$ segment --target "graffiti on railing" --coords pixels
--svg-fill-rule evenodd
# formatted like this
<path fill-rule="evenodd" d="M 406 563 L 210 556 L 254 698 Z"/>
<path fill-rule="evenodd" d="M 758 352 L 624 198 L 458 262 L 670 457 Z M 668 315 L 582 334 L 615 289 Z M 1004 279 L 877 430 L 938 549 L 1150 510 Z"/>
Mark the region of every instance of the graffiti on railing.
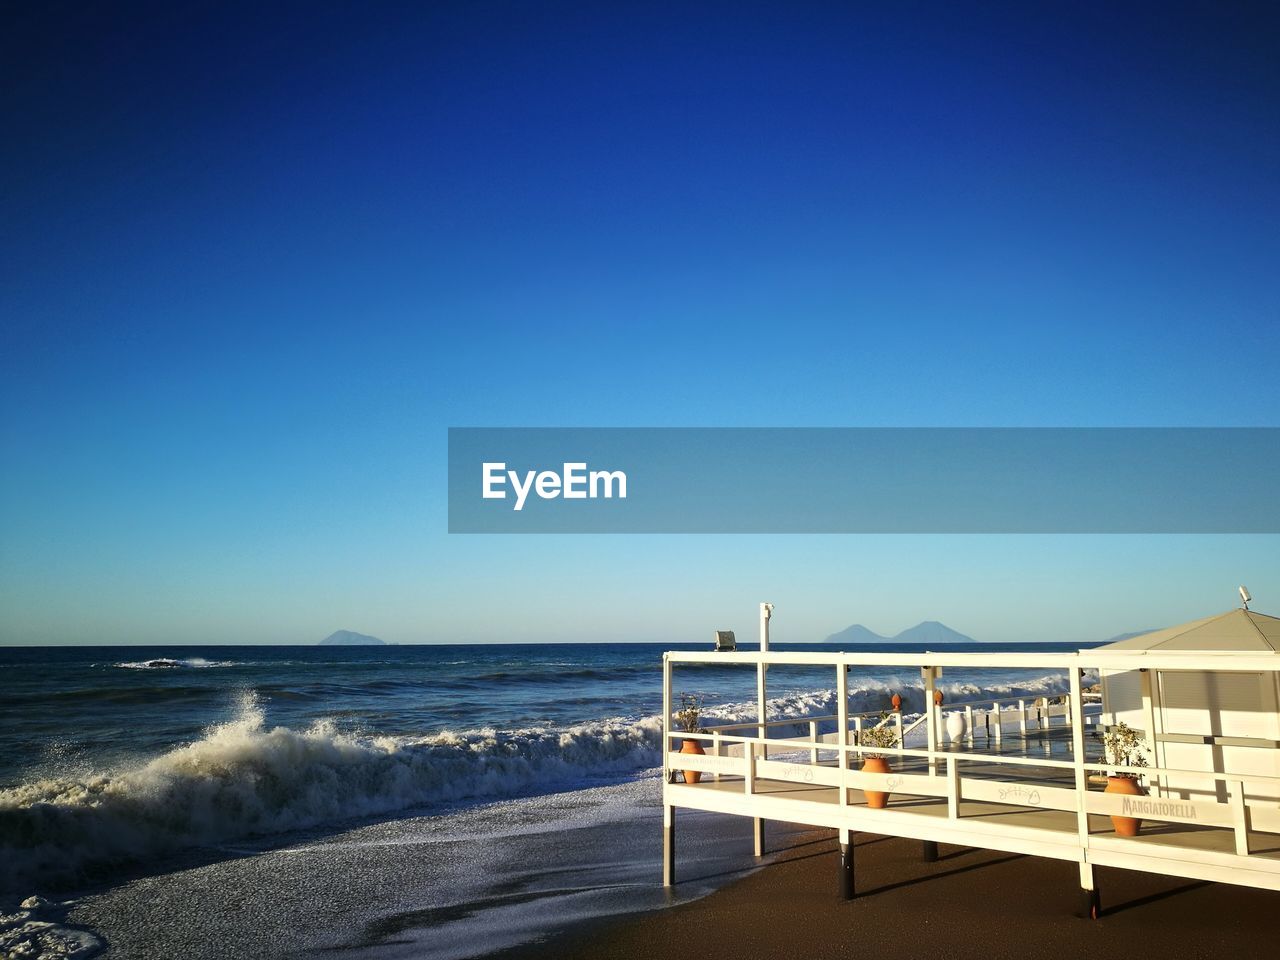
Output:
<path fill-rule="evenodd" d="M 781 771 L 783 779 L 800 782 L 810 783 L 813 781 L 814 775 L 812 767 L 800 764 L 785 764 Z"/>
<path fill-rule="evenodd" d="M 1039 806 L 1041 802 L 1041 796 L 1039 790 L 1016 784 L 999 789 L 998 797 L 1001 802 L 1006 802 L 1025 805 Z"/>

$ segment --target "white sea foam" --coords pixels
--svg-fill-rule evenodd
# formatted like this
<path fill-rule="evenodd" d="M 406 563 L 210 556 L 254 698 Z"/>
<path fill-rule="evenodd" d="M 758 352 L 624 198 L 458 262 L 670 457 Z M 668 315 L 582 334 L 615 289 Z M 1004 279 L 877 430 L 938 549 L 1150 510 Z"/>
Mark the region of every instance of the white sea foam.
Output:
<path fill-rule="evenodd" d="M 0 957 L 27 960 L 85 960 L 100 953 L 106 945 L 100 938 L 88 930 L 64 923 L 67 905 L 47 902 L 33 896 L 12 912 L 0 912 Z"/>
<path fill-rule="evenodd" d="M 189 668 L 196 669 L 241 666 L 241 663 L 234 661 L 212 661 L 199 657 L 182 659 L 174 658 L 158 658 L 147 660 L 116 663 L 114 666 L 125 669 L 155 669 L 159 670 Z"/>
<path fill-rule="evenodd" d="M 83 881 L 85 869 L 115 862 L 156 858 L 183 848 L 280 833 L 326 823 L 472 799 L 494 798 L 570 788 L 588 781 L 630 776 L 660 764 L 660 716 L 608 719 L 568 727 L 509 730 L 479 729 L 416 737 L 366 735 L 343 731 L 325 720 L 303 730 L 267 726 L 253 694 L 249 694 L 232 721 L 209 729 L 200 740 L 165 753 L 145 764 L 108 775 L 37 779 L 0 792 L 0 890 L 28 892 L 40 885 Z M 1065 677 L 1054 676 L 1006 686 L 944 685 L 948 701 L 1061 693 L 1066 689 Z M 836 692 L 829 689 L 776 698 L 769 702 L 770 718 L 823 716 L 836 713 Z M 893 691 L 904 694 L 904 709 L 923 709 L 923 689 L 876 682 L 850 690 L 851 712 L 883 709 Z M 755 720 L 756 705 L 742 702 L 707 709 L 704 722 L 729 723 Z"/>

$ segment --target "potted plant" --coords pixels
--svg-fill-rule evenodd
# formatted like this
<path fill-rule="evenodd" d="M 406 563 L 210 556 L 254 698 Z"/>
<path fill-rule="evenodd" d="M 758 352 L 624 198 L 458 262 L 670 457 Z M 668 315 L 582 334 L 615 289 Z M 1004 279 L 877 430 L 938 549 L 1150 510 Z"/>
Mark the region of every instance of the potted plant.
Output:
<path fill-rule="evenodd" d="M 1129 767 L 1144 767 L 1148 766 L 1143 747 L 1143 739 L 1139 733 L 1124 722 L 1120 722 L 1105 732 L 1103 739 L 1106 761 L 1110 764 Z M 1132 772 L 1108 772 L 1105 792 L 1130 796 L 1146 796 L 1146 790 L 1139 782 L 1139 774 Z M 1123 837 L 1133 837 L 1138 834 L 1142 823 L 1141 818 L 1113 815 L 1111 818 L 1116 835 Z"/>
<path fill-rule="evenodd" d="M 703 732 L 700 721 L 704 697 L 697 694 L 680 694 L 680 708 L 675 713 L 675 721 L 681 731 L 691 734 L 698 734 Z M 700 740 L 687 738 L 682 741 L 681 754 L 703 755 L 705 751 Z M 701 771 L 685 770 L 682 772 L 686 784 L 699 784 L 701 777 Z"/>
<path fill-rule="evenodd" d="M 863 760 L 862 768 L 863 772 L 882 773 L 892 772 L 887 755 L 881 751 L 898 747 L 898 736 L 895 728 L 887 723 L 888 714 L 882 712 L 879 725 L 863 728 L 858 734 L 858 745 L 873 749 L 862 754 Z M 888 804 L 889 792 L 864 789 L 868 807 L 875 809 L 883 809 Z"/>

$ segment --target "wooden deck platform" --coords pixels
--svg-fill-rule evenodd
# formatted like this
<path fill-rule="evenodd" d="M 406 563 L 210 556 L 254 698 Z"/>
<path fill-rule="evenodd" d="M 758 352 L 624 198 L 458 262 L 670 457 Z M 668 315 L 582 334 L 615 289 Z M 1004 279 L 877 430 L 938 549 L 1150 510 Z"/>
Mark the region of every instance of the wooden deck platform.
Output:
<path fill-rule="evenodd" d="M 966 734 L 952 744 L 944 741 L 942 708 L 930 705 L 919 721 L 908 726 L 900 715 L 891 719 L 899 733 L 923 723 L 924 746 L 870 746 L 858 735 L 870 724 L 891 721 L 848 714 L 846 671 L 858 658 L 848 654 L 780 654 L 781 662 L 828 663 L 835 668 L 838 715 L 824 719 L 825 733 L 813 719 L 773 718 L 687 734 L 664 728 L 664 883 L 675 883 L 676 810 L 687 807 L 750 819 L 758 855 L 764 848 L 764 824 L 770 820 L 834 829 L 841 846 L 842 889 L 852 896 L 854 831 L 918 839 L 930 850 L 943 843 L 1077 862 L 1091 916 L 1101 912 L 1094 866 L 1118 867 L 1280 891 L 1280 778 L 1206 770 L 1124 767 L 1099 759 L 1100 747 L 1091 737 L 1099 713 L 1087 714 L 1077 656 L 1037 656 L 1024 660 L 1038 669 L 1062 667 L 1071 687 L 1065 703 L 1039 700 L 1034 725 L 1020 702 L 1014 729 L 1007 728 L 999 710 L 960 704 L 971 720 L 981 716 L 984 730 L 968 720 Z M 1104 791 L 1107 776 L 1145 777 L 1151 789 L 1136 797 Z M 669 654 L 664 666 L 665 715 L 671 717 L 671 660 L 698 662 L 697 654 Z M 861 770 L 863 755 L 873 752 L 890 757 L 892 771 L 883 773 Z M 1140 818 L 1145 826 L 1135 838 L 1118 835 L 1112 817 Z M 761 718 L 767 717 L 763 670 L 775 654 L 746 655 L 760 670 Z M 928 705 L 939 669 L 921 663 Z M 919 663 L 924 657 L 873 654 L 876 663 Z M 703 743 L 705 755 L 678 753 L 682 739 Z M 891 795 L 886 808 L 868 806 L 867 790 Z M 1280 659 L 1258 659 L 1251 668 L 1280 670 Z M 683 770 L 699 771 L 702 782 L 684 783 Z M 967 664 L 972 657 L 956 653 L 939 657 Z M 975 655 L 983 665 L 1000 663 L 993 655 Z M 808 734 L 796 736 L 795 727 L 808 723 Z M 1188 773 L 1211 788 L 1189 784 Z"/>

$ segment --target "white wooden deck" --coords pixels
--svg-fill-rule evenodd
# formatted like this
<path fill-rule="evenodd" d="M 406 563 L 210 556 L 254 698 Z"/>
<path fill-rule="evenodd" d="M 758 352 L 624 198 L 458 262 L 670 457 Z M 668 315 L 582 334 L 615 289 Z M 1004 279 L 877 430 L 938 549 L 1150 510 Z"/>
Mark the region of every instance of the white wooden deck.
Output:
<path fill-rule="evenodd" d="M 836 829 L 842 846 L 846 895 L 853 895 L 852 832 L 866 832 L 1046 857 L 1079 863 L 1081 884 L 1095 917 L 1101 908 L 1093 867 L 1111 866 L 1280 891 L 1280 806 L 1275 801 L 1276 779 L 1199 771 L 1122 768 L 1086 759 L 1087 720 L 1080 680 L 1080 669 L 1095 665 L 1075 654 L 1040 657 L 953 654 L 935 659 L 970 667 L 969 658 L 994 658 L 993 666 L 1065 669 L 1070 675 L 1070 695 L 1053 718 L 1046 715 L 1028 727 L 1025 712 L 1015 730 L 992 736 L 973 735 L 953 748 L 942 745 L 942 713 L 930 709 L 925 717 L 926 747 L 878 751 L 891 755 L 892 773 L 864 773 L 855 728 L 871 720 L 850 718 L 846 707 L 835 718 L 835 730 L 819 737 L 815 724 L 807 737 L 779 738 L 767 734 L 797 722 L 779 718 L 755 724 L 737 724 L 694 736 L 709 752 L 704 756 L 678 753 L 680 742 L 692 735 L 665 729 L 665 883 L 675 882 L 675 817 L 681 807 L 750 818 L 755 825 L 757 853 L 763 853 L 764 822 L 772 820 Z M 735 654 L 758 666 L 782 656 L 835 667 L 839 704 L 847 703 L 846 666 L 859 663 L 857 654 L 765 654 Z M 1127 798 L 1105 792 L 1095 781 L 1105 773 L 1142 772 L 1151 788 L 1150 796 Z M 1219 801 L 1163 788 L 1189 772 L 1219 782 Z M 668 654 L 664 687 L 669 709 L 673 666 L 690 660 L 723 663 L 726 655 Z M 1145 826 L 1136 838 L 1116 835 L 1110 815 L 1140 816 Z M 877 663 L 921 665 L 929 693 L 931 665 L 924 656 L 874 655 Z M 877 810 L 866 805 L 865 789 L 890 792 L 889 806 Z M 685 784 L 679 770 L 700 770 L 702 783 Z M 1251 658 L 1275 671 L 1280 663 Z"/>

